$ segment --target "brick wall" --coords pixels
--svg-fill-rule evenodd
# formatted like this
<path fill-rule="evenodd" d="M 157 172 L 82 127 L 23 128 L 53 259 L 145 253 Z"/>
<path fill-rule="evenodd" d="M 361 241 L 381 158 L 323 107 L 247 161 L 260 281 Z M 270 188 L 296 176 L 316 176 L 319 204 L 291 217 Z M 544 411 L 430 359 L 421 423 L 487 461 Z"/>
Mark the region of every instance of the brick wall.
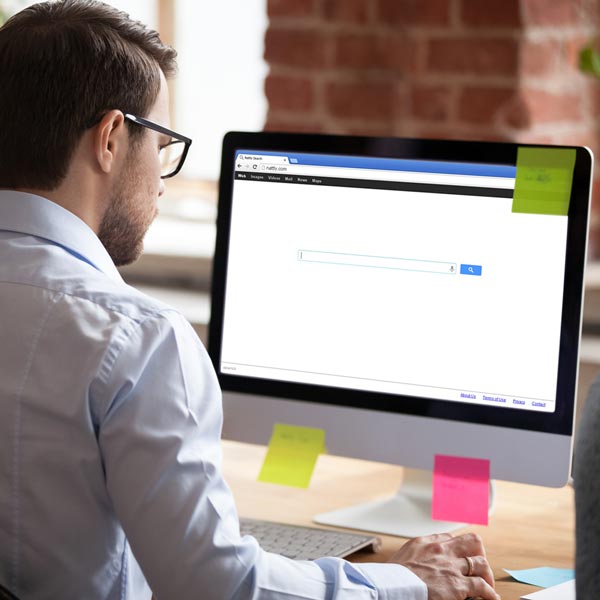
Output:
<path fill-rule="evenodd" d="M 265 129 L 274 130 L 513 141 L 587 145 L 598 155 L 600 126 L 600 81 L 581 73 L 577 67 L 579 49 L 600 34 L 600 0 L 268 0 L 269 24 L 265 42 L 265 57 L 271 69 L 265 84 L 269 108 Z M 600 230 L 600 200 L 595 201 L 592 228 Z"/>

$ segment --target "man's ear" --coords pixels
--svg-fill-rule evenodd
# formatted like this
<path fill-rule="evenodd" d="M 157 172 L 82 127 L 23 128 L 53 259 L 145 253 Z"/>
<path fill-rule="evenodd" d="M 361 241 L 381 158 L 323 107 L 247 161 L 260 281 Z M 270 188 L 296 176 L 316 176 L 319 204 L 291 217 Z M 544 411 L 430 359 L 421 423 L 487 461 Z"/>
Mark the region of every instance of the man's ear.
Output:
<path fill-rule="evenodd" d="M 96 159 L 99 167 L 101 171 L 108 174 L 112 171 L 120 159 L 120 155 L 124 153 L 127 145 L 127 130 L 123 113 L 118 110 L 111 110 L 105 114 L 100 122 L 95 128 L 95 132 L 93 140 L 93 146 Z"/>

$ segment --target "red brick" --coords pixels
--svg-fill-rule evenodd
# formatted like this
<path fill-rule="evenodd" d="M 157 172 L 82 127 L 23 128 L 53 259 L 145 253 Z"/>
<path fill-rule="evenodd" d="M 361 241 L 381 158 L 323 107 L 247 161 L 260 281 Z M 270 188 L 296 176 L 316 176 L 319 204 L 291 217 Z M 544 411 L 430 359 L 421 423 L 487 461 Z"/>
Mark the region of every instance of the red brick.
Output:
<path fill-rule="evenodd" d="M 434 121 L 448 121 L 451 110 L 451 91 L 449 87 L 445 86 L 424 86 L 417 86 L 412 90 L 411 99 L 412 115 L 420 119 Z"/>
<path fill-rule="evenodd" d="M 451 135 L 447 134 L 445 129 L 441 128 L 432 128 L 428 125 L 424 125 L 414 124 L 411 129 L 409 134 L 406 133 L 400 125 L 398 132 L 399 137 L 412 137 L 420 139 L 451 139 Z"/>
<path fill-rule="evenodd" d="M 524 24 L 531 25 L 552 26 L 550 25 L 564 26 L 573 25 L 585 22 L 585 16 L 583 8 L 583 0 L 521 0 L 523 20 Z"/>
<path fill-rule="evenodd" d="M 567 38 L 563 41 L 564 49 L 564 62 L 570 67 L 573 72 L 578 72 L 580 71 L 579 67 L 580 55 L 581 50 L 590 44 L 590 40 L 589 36 L 579 35 L 575 35 Z"/>
<path fill-rule="evenodd" d="M 394 114 L 394 101 L 395 97 L 393 85 L 386 83 L 331 82 L 326 89 L 326 104 L 329 114 L 337 118 L 361 118 L 388 119 Z"/>
<path fill-rule="evenodd" d="M 468 139 L 471 139 L 486 142 L 512 142 L 514 141 L 513 137 L 509 134 L 503 131 L 499 131 L 494 129 L 494 127 L 491 127 L 482 131 L 481 127 L 479 127 L 473 131 L 470 131 L 468 135 Z"/>
<path fill-rule="evenodd" d="M 520 61 L 520 70 L 523 75 L 536 77 L 551 76 L 557 73 L 561 64 L 562 50 L 562 46 L 561 41 L 554 39 L 538 42 L 526 39 L 521 42 Z"/>
<path fill-rule="evenodd" d="M 600 79 L 590 76 L 586 82 L 586 85 L 579 89 L 585 99 L 585 103 L 588 108 L 588 116 L 595 118 L 600 117 Z"/>
<path fill-rule="evenodd" d="M 339 34 L 335 45 L 334 64 L 339 67 L 361 69 L 382 69 L 406 72 L 413 72 L 416 67 L 416 42 L 402 35 L 392 34 L 388 35 L 374 34 Z"/>
<path fill-rule="evenodd" d="M 600 19 L 600 2 L 597 0 L 589 0 L 584 3 L 582 9 L 581 16 L 584 23 L 592 23 L 597 24 Z"/>
<path fill-rule="evenodd" d="M 445 25 L 449 24 L 450 18 L 450 0 L 378 0 L 377 4 L 379 20 L 387 24 L 408 26 L 413 25 Z"/>
<path fill-rule="evenodd" d="M 578 122 L 582 117 L 582 103 L 579 94 L 569 93 L 562 94 L 546 92 L 541 90 L 526 89 L 521 91 L 521 97 L 522 101 L 527 108 L 531 117 L 532 123 L 567 122 Z"/>
<path fill-rule="evenodd" d="M 462 122 L 474 124 L 493 124 L 499 120 L 499 112 L 509 104 L 514 97 L 515 93 L 513 89 L 509 88 L 477 87 L 466 87 L 460 91 L 458 116 Z"/>
<path fill-rule="evenodd" d="M 269 64 L 311 68 L 325 66 L 325 38 L 321 33 L 317 32 L 302 30 L 278 28 L 271 26 L 268 30 L 265 37 L 265 59 Z"/>
<path fill-rule="evenodd" d="M 597 155 L 598 145 L 598 131 L 590 130 L 575 132 L 567 132 L 556 134 L 554 137 L 553 143 L 563 145 L 586 146 L 592 150 L 595 156 Z"/>
<path fill-rule="evenodd" d="M 412 39 L 400 31 L 382 37 L 382 46 L 384 49 L 384 63 L 389 69 L 404 72 L 413 73 L 417 71 L 418 65 L 419 44 L 423 44 L 425 42 Z"/>
<path fill-rule="evenodd" d="M 521 135 L 521 132 L 526 132 L 532 125 L 533 121 L 533 117 L 531 113 L 530 107 L 524 100 L 520 93 L 515 93 L 515 94 L 508 104 L 503 109 L 503 113 L 501 119 L 502 124 L 521 131 L 515 135 Z"/>
<path fill-rule="evenodd" d="M 591 207 L 593 213 L 600 213 L 600 178 L 598 174 L 599 173 L 595 173 L 592 182 L 592 195 L 593 201 Z M 600 250 L 600 223 L 597 223 L 597 249 Z"/>
<path fill-rule="evenodd" d="M 265 94 L 269 103 L 269 107 L 273 109 L 293 110 L 297 111 L 304 112 L 312 108 L 314 101 L 314 88 L 312 80 L 305 78 L 281 76 L 277 75 L 269 74 L 265 81 Z"/>
<path fill-rule="evenodd" d="M 599 196 L 595 195 L 595 191 L 592 192 L 591 215 L 589 227 L 589 232 L 587 252 L 587 257 L 588 261 L 597 261 L 600 257 L 600 220 L 597 215 L 600 211 L 600 205 Z"/>
<path fill-rule="evenodd" d="M 309 16 L 314 14 L 315 6 L 315 0 L 268 0 L 267 9 L 267 13 L 271 18 L 276 17 L 296 17 Z"/>
<path fill-rule="evenodd" d="M 596 260 L 600 259 L 600 179 L 597 172 L 592 179 L 592 197 L 590 221 L 588 243 L 588 260 Z"/>
<path fill-rule="evenodd" d="M 279 117 L 275 114 L 268 116 L 267 121 L 264 127 L 264 131 L 294 132 L 303 133 L 319 133 L 323 131 L 322 124 L 317 119 L 309 120 L 304 119 L 297 121 L 283 117 Z"/>
<path fill-rule="evenodd" d="M 416 133 L 415 135 L 420 138 L 435 139 L 462 140 L 479 140 L 483 139 L 483 135 L 479 129 L 476 134 L 469 130 L 465 130 L 463 127 L 451 123 L 447 124 L 442 124 L 438 127 L 418 127 L 415 129 Z"/>
<path fill-rule="evenodd" d="M 494 142 L 515 142 L 514 137 L 509 132 L 492 130 L 487 132 L 480 135 L 478 133 L 476 139 L 483 141 Z"/>
<path fill-rule="evenodd" d="M 462 0 L 461 5 L 461 19 L 464 24 L 474 27 L 486 26 L 495 27 L 504 27 L 517 28 L 521 26 L 520 7 L 520 0 Z"/>
<path fill-rule="evenodd" d="M 336 123 L 336 132 L 344 135 L 367 136 L 389 137 L 393 135 L 391 131 L 390 122 L 375 122 L 372 120 L 368 120 L 357 124 L 356 122 L 346 123 L 347 122 Z"/>
<path fill-rule="evenodd" d="M 519 143 L 530 144 L 551 145 L 556 144 L 554 136 L 546 134 L 528 132 L 520 132 L 516 137 L 515 142 Z"/>
<path fill-rule="evenodd" d="M 334 65 L 338 67 L 355 68 L 363 69 L 368 68 L 375 69 L 382 68 L 384 59 L 384 49 L 382 48 L 380 36 L 376 34 L 341 34 L 337 37 L 335 45 Z"/>
<path fill-rule="evenodd" d="M 369 7 L 372 3 L 371 0 L 323 0 L 323 15 L 326 20 L 341 23 L 364 24 L 369 21 Z"/>
<path fill-rule="evenodd" d="M 468 38 L 466 39 L 447 39 L 431 40 L 428 49 L 428 66 L 430 71 L 440 73 L 463 73 L 495 76 L 500 75 L 516 75 L 518 60 L 518 52 L 517 43 L 514 39 L 506 38 Z"/>

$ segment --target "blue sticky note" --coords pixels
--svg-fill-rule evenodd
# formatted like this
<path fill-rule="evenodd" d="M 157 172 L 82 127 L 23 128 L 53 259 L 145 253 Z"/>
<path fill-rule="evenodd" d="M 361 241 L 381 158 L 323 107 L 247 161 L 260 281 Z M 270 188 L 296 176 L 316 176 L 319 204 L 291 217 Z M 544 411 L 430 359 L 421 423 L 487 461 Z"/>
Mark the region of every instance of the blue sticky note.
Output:
<path fill-rule="evenodd" d="M 548 567 L 541 567 L 537 568 L 520 570 L 512 570 L 504 569 L 504 571 L 520 582 L 545 588 L 557 585 L 565 582 L 574 579 L 575 573 L 573 569 L 564 569 Z"/>

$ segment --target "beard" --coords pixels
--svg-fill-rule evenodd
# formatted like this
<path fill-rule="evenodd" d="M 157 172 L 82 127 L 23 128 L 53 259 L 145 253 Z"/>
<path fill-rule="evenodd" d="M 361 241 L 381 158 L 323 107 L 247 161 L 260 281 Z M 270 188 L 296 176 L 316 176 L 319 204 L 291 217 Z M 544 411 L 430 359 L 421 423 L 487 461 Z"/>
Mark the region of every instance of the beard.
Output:
<path fill-rule="evenodd" d="M 134 174 L 135 169 L 134 165 L 126 165 L 121 179 L 117 184 L 111 195 L 108 208 L 105 212 L 99 227 L 98 237 L 116 266 L 122 266 L 130 264 L 139 258 L 143 250 L 143 240 L 148 229 L 158 213 L 155 203 L 149 201 L 152 196 L 149 187 L 142 178 Z"/>

